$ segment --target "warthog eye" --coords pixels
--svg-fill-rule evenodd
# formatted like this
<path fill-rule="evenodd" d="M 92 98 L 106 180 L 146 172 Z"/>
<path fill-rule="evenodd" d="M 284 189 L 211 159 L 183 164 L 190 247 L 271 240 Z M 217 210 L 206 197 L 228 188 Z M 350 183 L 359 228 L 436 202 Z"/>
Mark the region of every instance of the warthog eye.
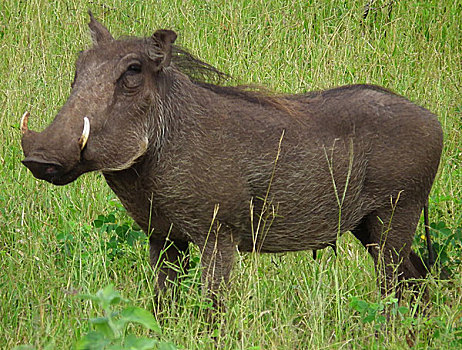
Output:
<path fill-rule="evenodd" d="M 142 84 L 143 80 L 143 75 L 139 73 L 143 72 L 142 71 L 142 68 L 141 63 L 136 62 L 128 65 L 125 72 L 123 73 L 119 79 L 119 80 L 125 90 L 132 90 L 139 87 Z"/>
<path fill-rule="evenodd" d="M 127 68 L 127 72 L 138 73 L 142 72 L 141 71 L 141 65 L 139 64 L 132 64 Z"/>

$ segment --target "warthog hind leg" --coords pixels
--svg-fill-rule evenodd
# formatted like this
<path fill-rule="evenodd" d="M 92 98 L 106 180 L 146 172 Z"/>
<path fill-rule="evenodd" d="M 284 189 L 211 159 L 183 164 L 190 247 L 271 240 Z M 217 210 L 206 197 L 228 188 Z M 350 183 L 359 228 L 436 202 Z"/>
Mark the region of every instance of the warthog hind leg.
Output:
<path fill-rule="evenodd" d="M 395 207 L 386 207 L 375 211 L 364 217 L 360 223 L 352 232 L 361 242 L 369 252 L 374 260 L 380 283 L 382 294 L 386 295 L 395 290 L 399 299 L 401 296 L 402 285 L 400 283 L 396 289 L 397 282 L 405 281 L 417 290 L 419 285 L 411 280 L 425 278 L 427 273 L 427 269 L 415 252 L 411 251 L 411 247 L 417 225 L 423 205 L 421 205 L 415 201 L 409 201 L 410 205 L 399 201 Z"/>

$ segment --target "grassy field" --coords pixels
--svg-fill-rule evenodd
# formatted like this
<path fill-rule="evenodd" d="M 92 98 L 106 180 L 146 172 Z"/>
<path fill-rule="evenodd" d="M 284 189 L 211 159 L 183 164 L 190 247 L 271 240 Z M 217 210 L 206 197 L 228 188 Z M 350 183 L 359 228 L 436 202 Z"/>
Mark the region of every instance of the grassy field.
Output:
<path fill-rule="evenodd" d="M 413 341 L 418 349 L 460 349 L 462 345 L 462 148 L 462 1 L 407 1 L 374 1 L 367 17 L 363 19 L 364 6 L 369 1 L 263 0 L 227 1 L 171 0 L 165 1 L 1 0 L 0 8 L 0 157 L 0 349 L 10 349 L 27 343 L 38 349 L 69 349 L 90 328 L 89 319 L 100 312 L 95 303 L 75 297 L 80 293 L 93 293 L 111 283 L 135 305 L 154 312 L 163 332 L 160 336 L 133 326 L 129 331 L 170 341 L 180 349 L 212 349 L 218 346 L 225 349 L 403 349 Z M 117 36 L 148 36 L 159 28 L 172 28 L 179 34 L 178 42 L 197 56 L 236 78 L 236 82 L 262 85 L 278 92 L 300 92 L 354 83 L 371 83 L 384 86 L 437 113 L 444 130 L 445 144 L 441 165 L 429 202 L 433 236 L 440 255 L 440 263 L 449 270 L 450 279 L 439 280 L 437 270 L 422 282 L 429 287 L 431 303 L 424 314 L 405 298 L 402 308 L 386 322 L 381 308 L 397 310 L 396 300 L 380 298 L 372 259 L 349 233 L 340 238 L 337 256 L 329 249 L 319 252 L 315 262 L 310 252 L 276 255 L 241 254 L 237 259 L 227 300 L 227 312 L 218 316 L 215 325 L 207 326 L 195 268 L 176 291 L 175 302 L 166 297 L 158 307 L 153 297 L 152 273 L 149 267 L 147 245 L 138 243 L 114 245 L 112 228 L 131 226 L 130 220 L 100 174 L 87 174 L 66 187 L 56 187 L 34 178 L 21 163 L 19 120 L 25 109 L 31 112 L 30 127 L 39 131 L 51 121 L 69 94 L 77 52 L 89 47 L 88 8 Z M 420 223 L 415 240 L 415 249 L 424 248 L 423 227 Z"/>

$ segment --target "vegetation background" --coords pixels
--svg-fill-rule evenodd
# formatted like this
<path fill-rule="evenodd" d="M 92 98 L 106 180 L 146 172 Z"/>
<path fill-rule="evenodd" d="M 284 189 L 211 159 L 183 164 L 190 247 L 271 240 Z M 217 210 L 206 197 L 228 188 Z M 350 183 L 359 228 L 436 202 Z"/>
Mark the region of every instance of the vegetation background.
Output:
<path fill-rule="evenodd" d="M 397 1 L 379 0 L 373 1 L 259 0 L 255 1 L 185 0 L 153 1 L 89 0 L 1 0 L 0 5 L 0 195 L 0 349 L 11 349 L 20 344 L 30 344 L 38 349 L 69 349 L 90 327 L 89 319 L 99 313 L 94 302 L 74 297 L 79 293 L 92 293 L 111 283 L 136 305 L 154 312 L 162 330 L 161 336 L 133 327 L 128 331 L 169 341 L 183 349 L 211 349 L 217 346 L 228 349 L 295 349 L 352 348 L 403 349 L 413 344 L 420 349 L 462 348 L 462 185 L 462 2 L 458 0 Z M 430 199 L 430 221 L 440 264 L 448 273 L 448 278 L 439 280 L 437 268 L 422 284 L 428 285 L 432 301 L 425 314 L 406 298 L 399 309 L 394 298 L 381 299 L 372 260 L 351 235 L 347 234 L 340 239 L 337 256 L 329 249 L 319 252 L 315 262 L 310 252 L 275 255 L 239 254 L 234 271 L 225 314 L 220 315 L 211 330 L 206 324 L 207 304 L 202 301 L 195 267 L 175 292 L 174 301 L 167 297 L 158 305 L 153 295 L 152 273 L 149 267 L 147 245 L 99 174 L 87 174 L 65 188 L 35 180 L 21 163 L 19 120 L 25 110 L 31 111 L 30 127 L 39 131 L 51 121 L 69 94 L 77 52 L 89 47 L 88 8 L 117 36 L 149 36 L 158 28 L 172 28 L 179 34 L 178 42 L 197 56 L 236 78 L 237 82 L 261 85 L 278 92 L 301 92 L 354 83 L 370 83 L 384 86 L 437 113 L 444 129 L 445 145 L 440 168 Z M 421 223 L 416 234 L 415 247 L 425 254 Z M 383 309 L 389 309 L 390 320 L 385 320 Z M 191 263 L 197 265 L 197 253 Z"/>

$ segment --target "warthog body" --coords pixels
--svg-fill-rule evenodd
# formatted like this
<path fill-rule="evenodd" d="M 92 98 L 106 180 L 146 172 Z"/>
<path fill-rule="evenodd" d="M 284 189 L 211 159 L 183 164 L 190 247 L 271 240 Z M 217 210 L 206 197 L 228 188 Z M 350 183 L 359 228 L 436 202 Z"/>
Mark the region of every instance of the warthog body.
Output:
<path fill-rule="evenodd" d="M 37 177 L 58 185 L 68 184 L 85 172 L 101 170 L 109 185 L 135 220 L 149 236 L 152 264 L 160 264 L 158 286 L 163 288 L 166 277 L 174 278 L 176 274 L 164 261 L 177 262 L 180 252 L 186 252 L 190 242 L 198 245 L 202 254 L 203 278 L 209 289 L 216 291 L 222 281 L 228 279 L 236 249 L 243 251 L 277 252 L 321 249 L 334 243 L 342 232 L 351 231 L 369 251 L 377 263 L 383 258 L 386 275 L 391 281 L 395 265 L 402 279 L 425 277 L 426 269 L 411 247 L 416 227 L 436 174 L 442 149 L 442 129 L 435 115 L 401 97 L 377 86 L 357 85 L 304 94 L 272 96 L 238 87 L 226 87 L 203 82 L 201 75 L 219 73 L 212 67 L 196 59 L 174 45 L 176 34 L 168 30 L 157 31 L 152 37 L 115 40 L 105 28 L 91 16 L 90 26 L 95 46 L 79 55 L 71 95 L 50 126 L 40 133 L 27 130 L 27 117 L 22 122 L 24 163 Z"/>

